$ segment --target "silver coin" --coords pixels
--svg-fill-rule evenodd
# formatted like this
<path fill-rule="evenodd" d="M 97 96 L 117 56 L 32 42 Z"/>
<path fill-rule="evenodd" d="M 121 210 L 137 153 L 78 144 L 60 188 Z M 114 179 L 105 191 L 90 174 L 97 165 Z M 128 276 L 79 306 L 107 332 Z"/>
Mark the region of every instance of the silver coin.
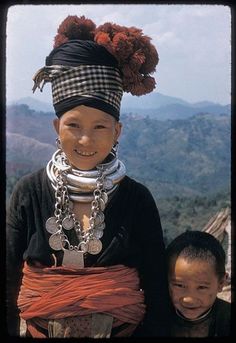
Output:
<path fill-rule="evenodd" d="M 102 249 L 102 243 L 99 239 L 93 238 L 89 240 L 88 245 L 88 252 L 93 255 L 99 254 Z"/>
<path fill-rule="evenodd" d="M 108 201 L 108 196 L 106 192 L 102 192 L 102 198 L 105 203 L 106 205 Z"/>
<path fill-rule="evenodd" d="M 105 203 L 103 199 L 101 197 L 99 200 L 99 203 L 101 211 L 104 211 L 105 209 L 106 204 Z"/>
<path fill-rule="evenodd" d="M 74 226 L 74 222 L 72 217 L 65 217 L 62 222 L 62 225 L 65 230 L 71 230 Z"/>
<path fill-rule="evenodd" d="M 72 210 L 73 210 L 74 205 L 72 201 L 69 201 L 69 209 Z"/>
<path fill-rule="evenodd" d="M 56 234 L 52 234 L 49 239 L 49 243 L 50 247 L 54 250 L 61 250 L 63 246 L 62 245 L 61 237 L 59 233 L 54 233 Z"/>
<path fill-rule="evenodd" d="M 93 230 L 93 235 L 96 239 L 100 239 L 103 235 L 103 230 L 98 230 L 97 228 Z"/>
<path fill-rule="evenodd" d="M 81 241 L 78 246 L 79 249 L 84 253 L 86 253 L 88 250 L 88 245 L 85 241 Z"/>
<path fill-rule="evenodd" d="M 100 211 L 94 219 L 94 225 L 97 226 L 104 222 L 105 217 L 103 213 L 101 212 Z"/>
<path fill-rule="evenodd" d="M 113 183 L 111 179 L 107 178 L 104 180 L 104 185 L 105 189 L 106 189 L 110 190 L 113 186 Z"/>
<path fill-rule="evenodd" d="M 94 229 L 99 230 L 104 230 L 105 228 L 105 223 L 104 222 L 100 224 L 95 227 Z"/>
<path fill-rule="evenodd" d="M 46 224 L 45 226 L 47 231 L 52 234 L 56 233 L 58 230 L 57 218 L 55 217 L 51 217 L 47 219 Z"/>

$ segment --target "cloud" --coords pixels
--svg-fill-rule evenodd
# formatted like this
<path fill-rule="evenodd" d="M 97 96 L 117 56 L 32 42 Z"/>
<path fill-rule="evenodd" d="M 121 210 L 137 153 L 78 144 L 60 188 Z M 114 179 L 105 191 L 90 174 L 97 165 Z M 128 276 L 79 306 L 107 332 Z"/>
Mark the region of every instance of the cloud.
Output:
<path fill-rule="evenodd" d="M 62 20 L 68 15 L 84 15 L 93 20 L 98 25 L 108 21 L 128 26 L 135 26 L 143 29 L 143 32 L 151 37 L 158 50 L 160 61 L 155 75 L 158 82 L 158 91 L 164 94 L 179 97 L 191 102 L 206 100 L 228 103 L 230 99 L 230 19 L 230 8 L 222 5 L 178 5 L 108 4 L 88 5 L 17 5 L 9 8 L 7 24 L 7 93 L 9 98 L 15 98 L 31 96 L 32 80 L 32 75 L 44 64 L 45 58 L 52 48 L 57 28 Z M 47 93 L 37 95 L 42 99 L 48 99 Z"/>

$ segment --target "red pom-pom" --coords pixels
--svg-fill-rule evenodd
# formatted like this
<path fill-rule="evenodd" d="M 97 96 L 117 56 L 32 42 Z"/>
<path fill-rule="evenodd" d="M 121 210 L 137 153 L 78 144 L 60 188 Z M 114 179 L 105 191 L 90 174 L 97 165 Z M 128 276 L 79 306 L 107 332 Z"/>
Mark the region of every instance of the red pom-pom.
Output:
<path fill-rule="evenodd" d="M 103 46 L 117 59 L 121 73 L 122 71 L 123 87 L 124 91 L 129 92 L 134 95 L 142 95 L 151 92 L 155 87 L 155 79 L 149 76 L 149 74 L 154 72 L 159 60 L 157 50 L 151 43 L 151 38 L 142 34 L 142 30 L 131 26 L 130 28 L 110 23 L 106 23 L 98 27 L 95 31 L 94 41 Z"/>
<path fill-rule="evenodd" d="M 60 25 L 58 28 L 57 32 L 58 32 L 54 40 L 54 48 L 55 48 L 68 41 L 71 39 L 89 40 L 93 40 L 94 38 L 94 32 L 96 28 L 96 27 L 95 23 L 91 20 L 90 19 L 86 19 L 85 16 L 77 17 L 79 16 L 68 16 Z"/>

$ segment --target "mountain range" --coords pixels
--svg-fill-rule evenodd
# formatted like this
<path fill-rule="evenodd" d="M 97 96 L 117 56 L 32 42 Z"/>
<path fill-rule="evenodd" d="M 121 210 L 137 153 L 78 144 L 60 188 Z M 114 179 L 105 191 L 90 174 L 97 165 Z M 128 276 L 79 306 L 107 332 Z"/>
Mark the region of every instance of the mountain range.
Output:
<path fill-rule="evenodd" d="M 219 114 L 199 113 L 186 118 L 161 121 L 153 118 L 143 116 L 141 111 L 140 115 L 128 114 L 123 113 L 122 118 L 123 127 L 119 146 L 119 158 L 125 162 L 128 175 L 147 185 L 156 199 L 175 196 L 199 196 L 230 189 L 231 137 L 230 115 L 226 114 Z M 55 143 L 56 135 L 52 123 L 55 116 L 53 112 L 44 112 L 31 109 L 26 104 L 7 106 L 7 123 L 6 148 L 7 176 L 13 186 L 15 178 L 42 167 L 46 165 L 56 147 Z"/>
<path fill-rule="evenodd" d="M 230 105 L 223 105 L 207 101 L 205 101 L 194 103 L 190 103 L 182 99 L 161 94 L 153 91 L 152 93 L 138 97 L 129 95 L 125 93 L 123 96 L 121 104 L 121 114 L 134 114 L 143 117 L 148 117 L 159 120 L 176 119 L 183 119 L 199 113 L 220 114 L 225 114 L 230 115 L 231 110 Z M 35 95 L 35 98 L 31 97 L 22 98 L 10 103 L 9 105 L 15 105 L 26 104 L 32 109 L 36 111 L 49 112 L 53 112 L 53 108 L 51 104 L 38 100 Z"/>

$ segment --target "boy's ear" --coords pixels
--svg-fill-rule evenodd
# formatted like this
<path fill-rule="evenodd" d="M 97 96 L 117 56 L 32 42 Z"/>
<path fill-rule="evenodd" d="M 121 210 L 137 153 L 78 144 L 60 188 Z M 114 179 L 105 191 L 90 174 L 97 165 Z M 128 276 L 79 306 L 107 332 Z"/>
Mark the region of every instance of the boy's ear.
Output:
<path fill-rule="evenodd" d="M 230 275 L 226 272 L 225 274 L 219 282 L 218 291 L 219 292 L 221 292 L 223 288 L 226 284 L 226 282 L 229 276 Z"/>
<path fill-rule="evenodd" d="M 55 130 L 57 133 L 58 135 L 59 133 L 59 124 L 60 122 L 58 118 L 55 118 L 53 121 L 53 123 Z"/>

